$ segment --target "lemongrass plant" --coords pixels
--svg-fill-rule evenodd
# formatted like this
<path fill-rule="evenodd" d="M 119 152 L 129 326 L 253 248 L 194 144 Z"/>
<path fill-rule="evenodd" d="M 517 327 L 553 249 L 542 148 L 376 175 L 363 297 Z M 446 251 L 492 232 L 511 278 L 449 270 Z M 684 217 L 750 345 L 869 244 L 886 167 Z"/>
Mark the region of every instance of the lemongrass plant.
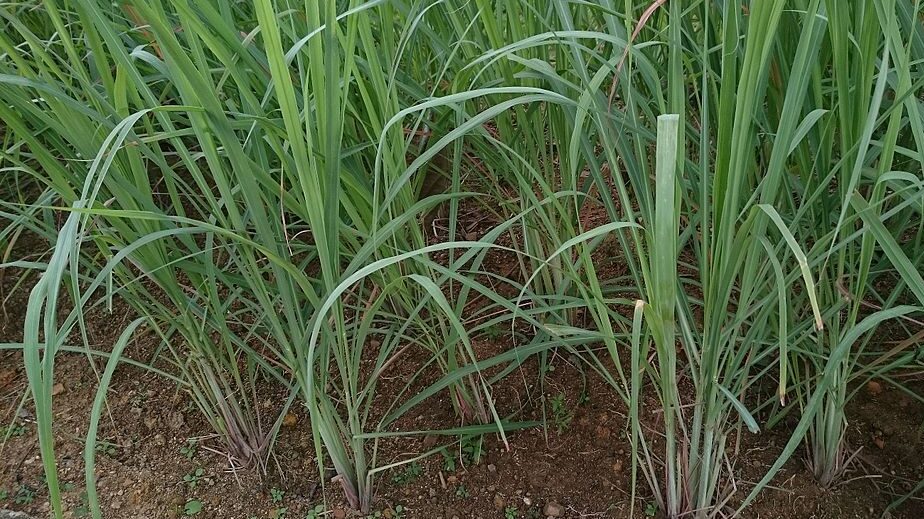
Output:
<path fill-rule="evenodd" d="M 684 236 L 680 222 L 686 220 L 694 234 L 679 242 L 698 256 L 699 282 L 703 295 L 701 320 L 683 293 L 677 300 L 678 339 L 687 358 L 695 397 L 688 403 L 664 387 L 675 369 L 674 333 L 659 338 L 665 312 L 659 305 L 673 306 L 671 292 L 660 292 L 658 279 L 683 279 L 670 265 L 676 256 L 659 236 L 661 194 L 656 195 L 653 241 L 648 245 L 649 276 L 645 317 L 658 352 L 660 397 L 665 409 L 665 481 L 658 481 L 656 464 L 644 442 L 642 468 L 670 516 L 719 514 L 731 498 L 727 472 L 730 423 L 741 420 L 755 433 L 758 425 L 746 406 L 748 390 L 764 377 L 772 359 L 777 359 L 778 399 L 785 404 L 789 377 L 800 375 L 807 384 L 800 423 L 779 460 L 744 501 L 745 505 L 769 480 L 809 430 L 810 461 L 821 483 L 830 484 L 843 470 L 847 382 L 858 363 L 852 344 L 883 321 L 912 313 L 912 308 L 890 306 L 857 322 L 858 311 L 870 286 L 869 261 L 889 248 L 883 240 L 914 228 L 906 218 L 890 233 L 873 233 L 868 227 L 881 222 L 875 213 L 856 216 L 868 185 L 874 198 L 882 196 L 883 188 L 861 178 L 861 172 L 877 159 L 880 175 L 889 172 L 896 139 L 902 134 L 919 150 L 920 111 L 916 106 L 907 120 L 893 104 L 889 127 L 873 151 L 869 141 L 881 122 L 879 108 L 890 69 L 889 49 L 904 46 L 895 2 L 864 3 L 856 24 L 869 53 L 882 53 L 877 72 L 874 59 L 855 60 L 866 75 L 854 74 L 817 62 L 819 45 L 823 56 L 842 56 L 848 52 L 846 19 L 829 16 L 832 10 L 843 14 L 843 5 L 808 1 L 795 11 L 786 11 L 783 2 L 754 3 L 746 12 L 728 4 L 722 12 L 704 4 L 694 11 L 702 22 L 714 20 L 727 50 L 736 41 L 738 52 L 725 52 L 717 62 L 706 53 L 711 36 L 686 25 L 679 6 L 671 5 L 668 17 L 668 105 L 698 118 L 698 126 L 686 130 L 698 133 L 700 168 L 686 166 L 676 180 L 691 187 L 679 196 L 675 235 Z M 681 74 L 686 65 L 680 61 L 683 37 L 695 40 L 699 33 L 701 55 L 689 76 L 701 78 L 699 102 L 690 107 L 682 95 L 689 88 Z M 907 53 L 895 87 L 895 99 L 910 99 L 912 84 Z M 810 359 L 816 369 L 804 372 L 788 363 L 791 356 Z M 825 106 L 836 106 L 841 112 L 841 125 L 825 119 Z M 913 270 L 894 264 L 909 288 L 916 285 Z M 908 176 L 921 176 L 920 162 L 910 162 Z M 856 121 L 857 131 L 840 130 L 847 121 Z M 899 197 L 902 214 L 916 210 Z M 835 84 L 825 83 L 827 70 L 835 70 Z M 804 286 L 787 289 L 801 276 Z M 659 146 L 659 159 L 672 160 Z M 713 62 L 721 66 L 721 75 L 714 75 Z M 671 409 L 678 414 L 676 421 L 667 418 Z M 709 124 L 714 116 L 719 124 L 713 131 Z M 835 135 L 842 139 L 839 149 L 832 141 Z M 846 284 L 849 306 L 843 303 Z"/>
<path fill-rule="evenodd" d="M 834 353 L 836 343 L 852 332 L 863 313 L 869 313 L 868 300 L 876 281 L 871 271 L 872 261 L 886 249 L 886 236 L 875 232 L 874 225 L 884 223 L 891 209 L 896 208 L 903 217 L 892 222 L 889 236 L 904 236 L 915 221 L 916 204 L 903 210 L 904 197 L 886 197 L 887 190 L 914 195 L 919 188 L 907 185 L 907 178 L 921 172 L 924 160 L 900 161 L 896 152 L 901 137 L 910 149 L 924 150 L 924 120 L 914 95 L 924 76 L 913 77 L 914 33 L 902 33 L 910 12 L 920 12 L 920 4 L 900 7 L 898 2 L 865 3 L 859 16 L 851 17 L 840 4 L 827 2 L 831 65 L 836 83 L 829 96 L 837 95 L 838 103 L 826 103 L 825 97 L 817 96 L 816 101 L 835 106 L 840 132 L 811 131 L 809 138 L 819 142 L 823 164 L 834 164 L 837 190 L 831 190 L 818 180 L 826 178 L 821 175 L 803 175 L 805 189 L 818 202 L 797 213 L 796 220 L 833 221 L 835 232 L 819 234 L 820 225 L 804 226 L 811 234 L 805 238 L 826 247 L 825 261 L 827 282 L 821 296 L 829 307 L 845 306 L 830 323 L 827 351 Z M 838 375 L 825 397 L 825 411 L 820 413 L 810 432 L 810 462 L 819 481 L 826 486 L 834 483 L 842 475 L 848 455 L 845 444 L 847 381 L 855 369 L 852 357 L 847 355 L 839 364 L 816 368 L 819 375 L 832 370 Z M 878 294 L 891 307 L 901 291 L 909 288 L 913 294 L 921 294 L 920 276 L 901 272 L 902 263 L 894 263 L 902 283 L 895 286 L 890 294 Z M 847 35 L 854 35 L 864 46 L 863 55 L 879 55 L 878 67 L 851 56 L 842 40 Z M 852 216 L 860 216 L 866 231 L 860 240 L 849 239 L 853 231 L 845 221 Z M 908 167 L 904 181 L 898 180 L 896 167 Z M 818 206 L 840 209 L 837 213 L 825 214 Z M 834 252 L 835 245 L 846 244 Z M 840 149 L 839 158 L 832 153 Z M 799 157 L 805 165 L 807 157 Z"/>
<path fill-rule="evenodd" d="M 814 455 L 809 457 L 822 483 L 830 483 L 843 457 L 845 386 L 856 359 L 850 349 L 852 342 L 884 320 L 909 313 L 911 309 L 888 308 L 856 323 L 856 310 L 869 283 L 864 274 L 876 243 L 870 233 L 859 239 L 854 229 L 860 223 L 852 210 L 860 172 L 878 118 L 883 83 L 889 74 L 888 60 L 880 60 L 880 89 L 857 88 L 854 76 L 835 78 L 852 86 L 837 90 L 823 84 L 825 65 L 813 61 L 826 33 L 826 7 L 812 0 L 793 13 L 785 11 L 783 2 L 752 4 L 746 14 L 733 5 L 720 12 L 704 5 L 697 12 L 701 21 L 714 20 L 727 47 L 736 40 L 739 52 L 723 54 L 717 63 L 703 51 L 696 67 L 701 99 L 688 111 L 698 119 L 699 146 L 692 154 L 700 159 L 700 168 L 687 167 L 678 181 L 691 187 L 680 195 L 678 222 L 687 220 L 694 233 L 685 245 L 698 256 L 703 318 L 691 311 L 688 295 L 678 298 L 678 339 L 687 358 L 696 398 L 686 403 L 664 388 L 665 375 L 674 373 L 673 333 L 659 340 L 656 328 L 651 331 L 656 346 L 667 437 L 663 461 L 668 476 L 662 481 L 646 445 L 642 443 L 644 472 L 671 516 L 693 511 L 699 515 L 717 514 L 730 500 L 727 467 L 729 421 L 743 420 L 753 432 L 759 427 L 745 405 L 747 392 L 767 371 L 769 359 L 778 358 L 778 399 L 785 402 L 792 352 L 813 358 L 818 371 L 799 374 L 810 380 L 799 426 L 777 463 L 744 502 L 754 497 L 796 447 L 809 423 L 816 424 L 808 439 Z M 689 105 L 681 96 L 685 86 L 677 45 L 698 33 L 683 23 L 679 7 L 671 5 L 666 31 L 671 48 L 667 97 L 678 111 Z M 840 157 L 829 155 L 832 124 L 819 123 L 828 104 L 850 111 L 850 119 L 866 123 L 866 139 L 847 140 Z M 862 40 L 873 49 L 890 48 L 889 38 L 899 38 L 894 4 L 870 6 L 863 20 L 868 36 Z M 674 258 L 661 238 L 648 247 L 651 279 L 645 318 L 649 326 L 660 326 L 659 301 L 656 274 L 665 258 Z M 823 274 L 834 263 L 842 276 L 854 276 L 851 319 L 842 320 L 841 280 Z M 832 46 L 842 51 L 844 27 L 828 28 Z M 861 150 L 856 168 L 842 168 L 846 156 Z M 687 404 L 693 407 L 671 423 L 666 414 Z M 846 100 L 847 91 L 867 96 L 864 104 Z M 699 31 L 702 49 L 709 48 L 709 31 Z M 834 182 L 841 190 L 831 192 L 833 173 L 849 170 Z M 846 232 L 831 234 L 830 217 Z M 906 135 L 912 135 L 918 113 L 911 118 Z M 804 282 L 802 289 L 788 289 L 800 276 Z M 713 76 L 713 62 L 721 65 L 721 76 Z M 893 126 L 886 139 L 896 138 L 899 126 Z M 719 122 L 715 131 L 708 126 L 714 116 Z M 825 195 L 828 202 L 819 206 L 817 197 Z M 831 344 L 819 350 L 809 344 Z M 786 263 L 799 267 L 787 273 Z M 872 72 L 870 59 L 861 61 Z M 857 115 L 857 106 L 870 109 Z M 685 236 L 679 226 L 673 234 Z M 657 207 L 654 226 L 660 221 Z"/>
<path fill-rule="evenodd" d="M 221 206 L 215 196 L 196 197 L 193 185 L 211 182 L 195 164 L 197 151 L 170 134 L 176 131 L 167 109 L 132 113 L 132 103 L 156 105 L 162 93 L 143 80 L 145 59 L 136 55 L 136 63 L 117 37 L 116 23 L 104 20 L 98 6 L 83 4 L 82 18 L 49 2 L 47 23 L 29 27 L 25 23 L 30 17 L 4 11 L 10 27 L 1 40 L 8 57 L 28 51 L 37 59 L 4 61 L 4 119 L 11 134 L 19 140 L 15 154 L 6 154 L 5 160 L 34 176 L 37 184 L 55 197 L 42 197 L 42 204 L 95 203 L 98 209 L 114 205 L 120 209 L 162 215 L 167 211 L 179 217 L 212 215 L 220 224 L 222 211 L 207 210 Z M 253 401 L 256 375 L 250 362 L 239 363 L 246 347 L 233 330 L 236 314 L 250 309 L 237 307 L 241 295 L 215 275 L 216 263 L 240 261 L 232 256 L 221 257 L 222 242 L 206 232 L 198 243 L 189 232 L 173 232 L 149 218 L 99 217 L 79 238 L 98 247 L 72 256 L 70 289 L 74 300 L 82 300 L 79 275 L 90 276 L 110 258 L 132 243 L 142 243 L 125 266 L 113 272 L 108 284 L 109 293 L 129 292 L 125 299 L 160 329 L 184 378 L 198 382 L 190 386 L 193 399 L 224 442 L 230 456 L 242 464 L 264 463 L 273 421 L 263 424 Z M 157 123 L 146 120 L 148 142 L 135 141 L 131 148 L 117 154 L 118 146 L 108 149 L 115 137 L 125 139 L 132 126 L 150 112 Z M 102 88 L 93 87 L 94 66 L 109 73 L 107 59 L 122 63 L 116 76 L 97 78 Z M 61 241 L 56 222 L 39 230 L 64 247 L 79 247 L 79 242 Z M 73 27 L 83 22 L 90 46 L 71 36 Z M 46 49 L 45 42 L 51 33 L 61 38 L 61 48 Z M 227 227 L 244 227 L 243 220 L 232 212 Z M 85 64 L 79 52 L 89 52 L 96 60 Z M 160 167 L 161 178 L 149 178 L 147 171 Z M 189 175 L 177 174 L 179 167 L 189 168 Z M 96 201 L 100 190 L 107 199 Z M 37 30 L 55 31 L 38 35 Z M 44 111 L 60 118 L 52 120 Z M 146 277 L 152 284 L 138 282 Z M 85 187 L 84 197 L 76 196 Z M 112 52 L 103 51 L 107 43 Z"/>
<path fill-rule="evenodd" d="M 743 424 L 756 431 L 759 425 L 748 407 L 765 408 L 767 403 L 750 401 L 771 376 L 776 381 L 778 402 L 787 404 L 795 386 L 803 420 L 779 461 L 792 456 L 812 422 L 821 434 L 810 434 L 807 441 L 827 458 L 811 463 L 833 467 L 843 452 L 843 419 L 847 381 L 859 358 L 848 342 L 875 332 L 876 324 L 913 310 L 894 308 L 895 296 L 883 313 L 843 323 L 841 311 L 856 313 L 871 280 L 863 273 L 872 257 L 882 258 L 883 241 L 856 227 L 885 218 L 860 217 L 853 194 L 872 186 L 864 175 L 873 160 L 882 174 L 892 167 L 878 160 L 902 138 L 908 159 L 917 156 L 919 113 L 904 117 L 892 107 L 880 120 L 881 92 L 872 91 L 872 80 L 887 81 L 892 69 L 885 59 L 853 58 L 862 76 L 843 71 L 831 81 L 831 68 L 816 59 L 849 52 L 850 26 L 829 24 L 830 3 L 805 1 L 790 9 L 781 1 L 717 6 L 709 2 L 665 3 L 572 11 L 555 5 L 551 31 L 487 52 L 476 62 L 487 71 L 497 62 L 513 63 L 517 77 L 579 99 L 570 136 L 546 132 L 552 148 L 569 151 L 562 175 L 572 186 L 586 167 L 601 193 L 611 192 L 601 173 L 611 171 L 618 204 L 606 205 L 611 221 L 642 221 L 648 237 L 632 231 L 619 237 L 632 279 L 596 279 L 589 248 L 562 268 L 574 281 L 595 326 L 587 337 L 602 335 L 619 371 L 625 358 L 620 348 L 628 328 L 617 295 L 642 287 L 644 325 L 636 336 L 632 374 L 610 379 L 633 408 L 639 405 L 640 370 L 651 375 L 664 408 L 665 441 L 653 443 L 637 420 L 633 427 L 637 457 L 652 489 L 667 515 L 718 515 L 733 502 L 730 466 L 737 444 L 731 434 Z M 918 3 L 865 3 L 853 38 L 878 57 L 888 46 L 903 47 L 903 73 L 896 72 L 895 97 L 910 106 L 920 102 L 912 96 L 921 78 L 911 79 Z M 920 213 L 911 206 L 920 194 L 918 161 L 904 161 L 906 172 L 884 175 L 901 192 L 889 217 L 897 223 L 881 237 L 920 231 Z M 677 164 L 672 182 L 651 172 L 655 115 L 659 112 L 679 114 Z M 833 106 L 860 129 L 843 135 L 828 113 Z M 650 187 L 652 176 L 660 189 L 676 184 L 676 202 L 659 198 Z M 520 147 L 504 142 L 518 162 L 542 170 Z M 840 276 L 855 276 L 849 305 L 844 305 Z M 647 366 L 644 347 L 650 332 L 655 346 L 655 365 Z M 870 150 L 870 138 L 889 116 L 892 126 Z M 581 335 L 580 329 L 546 326 L 558 334 Z M 583 31 L 570 33 L 572 16 L 581 17 Z M 687 380 L 689 391 L 679 392 L 670 385 Z M 778 464 L 743 503 L 768 483 Z M 657 151 L 670 163 L 670 145 Z M 548 239 L 566 242 L 567 230 Z M 555 54 L 555 68 L 541 58 Z M 830 467 L 817 471 L 823 483 Z M 672 221 L 674 238 L 663 230 Z M 654 450 L 655 443 L 665 447 L 660 457 Z M 583 154 L 588 146 L 600 156 Z M 831 138 L 844 137 L 839 148 Z"/>
<path fill-rule="evenodd" d="M 39 11 L 26 2 L 0 5 L 0 106 L 3 171 L 30 178 L 35 187 L 3 202 L 6 244 L 25 228 L 57 244 L 50 262 L 14 264 L 46 271 L 32 296 L 25 349 L 50 487 L 55 477 L 50 417 L 54 356 L 70 331 L 83 328 L 80 306 L 120 295 L 161 336 L 185 388 L 240 462 L 266 464 L 279 416 L 261 417 L 259 382 L 266 377 L 290 386 L 308 408 L 321 470 L 329 458 L 351 505 L 368 510 L 376 475 L 394 465 L 379 463 L 380 440 L 409 433 L 400 420 L 423 401 L 448 391 L 458 416 L 445 435 L 517 428 L 492 402 L 492 384 L 533 354 L 603 344 L 607 355 L 589 359 L 629 408 L 633 456 L 659 505 L 669 516 L 718 516 L 731 506 L 745 506 L 808 437 L 811 464 L 822 483 L 831 483 L 843 469 L 847 381 L 880 365 L 863 366 L 861 353 L 882 321 L 914 317 L 915 308 L 896 306 L 909 292 L 922 302 L 921 257 L 922 44 L 919 0 L 708 2 L 531 2 L 524 0 L 454 2 L 199 2 L 179 0 L 121 2 L 47 0 Z M 735 498 L 732 466 L 742 425 L 756 432 L 760 409 L 800 412 L 800 422 L 775 466 L 744 499 Z M 513 350 L 479 359 L 469 336 L 522 318 L 533 333 Z M 498 224 L 479 240 L 458 241 L 461 201 L 471 195 L 496 212 Z M 427 246 L 424 215 L 438 204 L 448 205 L 448 241 Z M 486 273 L 485 258 L 503 237 L 520 265 L 519 273 Z M 427 353 L 399 388 L 379 384 L 413 347 Z M 428 193 L 426 174 L 440 156 L 448 165 L 447 193 Z M 658 396 L 661 435 L 650 435 L 641 404 L 648 390 Z M 60 323 L 52 311 L 62 284 L 79 306 Z M 516 299 L 503 298 L 482 276 L 520 292 Z M 599 261 L 602 254 L 626 266 L 614 277 Z M 887 294 L 875 288 L 877 280 L 894 274 L 899 280 Z M 424 149 L 412 149 L 419 131 L 433 132 Z M 757 397 L 768 385 L 777 391 L 771 402 Z M 597 203 L 596 221 L 581 219 Z"/>
<path fill-rule="evenodd" d="M 477 272 L 486 251 L 503 227 L 479 242 L 425 247 L 418 217 L 436 203 L 461 196 L 444 193 L 418 202 L 419 171 L 437 152 L 504 110 L 505 104 L 461 124 L 408 166 L 404 116 L 431 108 L 426 105 L 401 113 L 401 105 L 425 92 L 398 69 L 417 27 L 411 23 L 396 33 L 396 14 L 415 21 L 420 12 L 374 2 L 338 12 L 336 5 L 307 5 L 301 14 L 264 0 L 254 4 L 193 5 L 181 0 L 163 3 L 131 2 L 117 7 L 99 2 L 47 3 L 46 14 L 26 13 L 27 6 L 6 6 L 0 98 L 8 138 L 17 144 L 3 159 L 36 178 L 45 204 L 60 208 L 67 234 L 50 225 L 38 228 L 56 247 L 32 298 L 23 347 L 40 423 L 39 433 L 52 495 L 56 494 L 50 387 L 57 347 L 40 347 L 37 323 L 44 322 L 46 344 L 56 344 L 82 322 L 81 309 L 95 297 L 123 297 L 163 338 L 194 401 L 240 463 L 265 464 L 282 413 L 263 419 L 258 383 L 263 374 L 294 386 L 310 412 L 321 472 L 329 456 L 350 504 L 368 511 L 378 462 L 375 445 L 389 427 L 425 398 L 450 390 L 463 421 L 452 434 L 511 428 L 495 408 L 482 368 L 504 364 L 506 372 L 554 343 L 546 341 L 490 359 L 477 359 L 459 319 L 473 293 L 509 314 L 512 304 L 459 272 Z M 429 349 L 434 360 L 422 364 L 399 393 L 380 396 L 376 383 L 408 346 Z M 449 107 L 492 93 L 519 105 L 554 95 L 535 89 L 496 89 L 437 100 L 432 108 Z M 70 319 L 58 323 L 52 307 L 63 282 L 78 306 Z M 468 250 L 446 266 L 431 261 L 428 252 Z M 383 398 L 394 399 L 387 416 L 374 421 L 369 410 Z M 414 384 L 430 368 L 443 374 L 422 390 Z M 448 279 L 460 287 L 451 304 L 442 294 Z M 10 214 L 28 214 L 33 208 L 8 203 Z"/>

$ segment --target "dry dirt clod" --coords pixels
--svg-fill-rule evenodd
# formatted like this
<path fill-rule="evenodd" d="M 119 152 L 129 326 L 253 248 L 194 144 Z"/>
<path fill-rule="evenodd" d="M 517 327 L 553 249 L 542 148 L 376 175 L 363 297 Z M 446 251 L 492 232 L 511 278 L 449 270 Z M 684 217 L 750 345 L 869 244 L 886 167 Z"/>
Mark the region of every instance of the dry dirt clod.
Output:
<path fill-rule="evenodd" d="M 561 517 L 564 512 L 563 506 L 554 501 L 551 501 L 546 504 L 543 510 L 544 515 L 547 517 Z"/>
<path fill-rule="evenodd" d="M 494 495 L 493 502 L 496 510 L 501 511 L 506 507 L 506 499 L 498 493 Z"/>
<path fill-rule="evenodd" d="M 184 415 L 180 412 L 174 412 L 170 414 L 168 421 L 168 425 L 173 429 L 179 429 L 184 425 L 185 421 Z"/>
<path fill-rule="evenodd" d="M 343 509 L 339 509 L 339 508 L 334 510 L 332 515 L 334 519 L 343 519 L 346 517 L 346 513 Z"/>
<path fill-rule="evenodd" d="M 883 390 L 882 385 L 878 382 L 874 380 L 870 380 L 866 386 L 867 392 L 872 396 L 877 396 L 881 394 Z"/>
<path fill-rule="evenodd" d="M 876 431 L 876 435 L 875 433 L 872 438 L 874 443 L 879 449 L 884 449 L 885 445 L 885 442 L 883 437 L 881 431 Z"/>
<path fill-rule="evenodd" d="M 12 369 L 4 369 L 0 371 L 0 388 L 5 389 L 7 385 L 11 383 L 16 377 L 16 372 Z"/>
<path fill-rule="evenodd" d="M 58 382 L 60 383 L 56 383 L 52 386 L 52 390 L 51 392 L 53 396 L 56 396 L 64 392 L 65 388 L 63 384 L 63 383 Z"/>
<path fill-rule="evenodd" d="M 599 424 L 595 429 L 596 439 L 602 441 L 608 440 L 611 436 L 612 433 L 610 429 Z"/>
<path fill-rule="evenodd" d="M 291 413 L 287 413 L 283 419 L 283 426 L 290 427 L 294 426 L 297 422 L 297 416 L 293 413 L 289 412 Z"/>
<path fill-rule="evenodd" d="M 0 509 L 0 519 L 32 519 L 30 516 L 22 512 L 11 511 L 4 509 Z"/>

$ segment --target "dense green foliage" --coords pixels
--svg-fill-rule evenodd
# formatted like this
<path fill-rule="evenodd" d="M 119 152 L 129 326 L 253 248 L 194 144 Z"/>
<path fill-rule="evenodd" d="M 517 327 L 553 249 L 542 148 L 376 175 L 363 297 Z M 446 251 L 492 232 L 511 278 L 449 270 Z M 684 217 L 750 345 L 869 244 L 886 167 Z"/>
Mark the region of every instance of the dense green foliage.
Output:
<path fill-rule="evenodd" d="M 924 14 L 920 0 L 604 1 L 527 0 L 159 1 L 44 0 L 0 4 L 0 160 L 4 251 L 27 233 L 44 237 L 53 248 L 46 259 L 3 264 L 41 272 L 28 308 L 21 347 L 34 401 L 49 489 L 58 494 L 51 416 L 55 355 L 80 349 L 85 309 L 122 298 L 139 314 L 109 355 L 87 437 L 87 479 L 92 490 L 95 432 L 111 377 L 133 333 L 151 329 L 163 339 L 157 369 L 187 391 L 239 465 L 265 466 L 285 410 L 297 400 L 308 408 L 317 450 L 333 463 L 350 504 L 368 511 L 375 476 L 383 471 L 378 445 L 415 406 L 448 393 L 459 419 L 439 434 L 506 433 L 530 425 L 494 403 L 491 388 L 529 359 L 560 347 L 579 354 L 606 379 L 628 410 L 634 475 L 669 516 L 711 516 L 748 503 L 804 442 L 816 477 L 825 485 L 838 480 L 846 460 L 844 411 L 852 382 L 918 362 L 913 345 L 873 356 L 876 331 L 886 321 L 909 333 L 924 304 L 924 94 Z M 750 495 L 734 495 L 728 471 L 736 430 L 772 427 L 788 412 L 799 420 L 779 460 Z M 478 357 L 471 339 L 499 328 L 512 330 L 512 348 L 490 358 Z M 280 415 L 262 416 L 257 393 L 266 378 L 291 390 Z M 399 391 L 378 391 L 383 373 L 407 359 L 423 359 Z M 465 205 L 494 216 L 490 232 L 474 239 L 460 228 Z M 642 423 L 643 395 L 652 392 L 663 409 L 657 438 Z M 596 259 L 602 244 L 615 244 L 625 275 L 605 276 Z M 513 271 L 491 271 L 491 250 L 515 256 Z M 445 235 L 433 240 L 434 212 L 444 211 Z M 62 319 L 56 308 L 62 293 L 77 304 Z M 93 490 L 89 505 L 100 516 Z"/>

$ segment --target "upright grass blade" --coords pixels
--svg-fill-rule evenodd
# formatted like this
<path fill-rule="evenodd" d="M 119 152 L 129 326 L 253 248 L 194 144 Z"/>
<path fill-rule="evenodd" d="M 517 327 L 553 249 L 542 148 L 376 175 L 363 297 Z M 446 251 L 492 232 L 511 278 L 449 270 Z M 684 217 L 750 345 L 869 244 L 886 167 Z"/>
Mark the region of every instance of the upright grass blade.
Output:
<path fill-rule="evenodd" d="M 658 496 L 665 511 L 674 518 L 683 512 L 687 469 L 679 464 L 689 457 L 681 452 L 690 444 L 683 438 L 684 420 L 679 389 L 674 381 L 678 380 L 678 374 L 675 326 L 675 307 L 677 303 L 677 247 L 679 231 L 679 197 L 675 189 L 677 182 L 678 151 L 686 148 L 678 138 L 680 118 L 674 114 L 658 116 L 655 188 L 655 208 L 653 230 L 649 230 L 647 256 L 641 260 L 648 263 L 651 280 L 646 288 L 648 299 L 646 320 L 655 345 L 660 398 L 664 411 L 665 451 L 664 458 L 665 470 L 664 496 Z M 658 476 L 650 474 L 648 479 L 653 480 Z"/>

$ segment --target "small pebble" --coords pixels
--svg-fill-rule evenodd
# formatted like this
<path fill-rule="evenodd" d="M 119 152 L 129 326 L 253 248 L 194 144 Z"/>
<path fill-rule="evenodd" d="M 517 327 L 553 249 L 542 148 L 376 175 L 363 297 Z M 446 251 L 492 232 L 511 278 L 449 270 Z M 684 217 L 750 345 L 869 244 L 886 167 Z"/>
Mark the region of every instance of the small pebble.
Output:
<path fill-rule="evenodd" d="M 564 508 L 559 503 L 552 501 L 546 504 L 543 510 L 544 515 L 547 517 L 561 517 L 564 512 Z"/>

